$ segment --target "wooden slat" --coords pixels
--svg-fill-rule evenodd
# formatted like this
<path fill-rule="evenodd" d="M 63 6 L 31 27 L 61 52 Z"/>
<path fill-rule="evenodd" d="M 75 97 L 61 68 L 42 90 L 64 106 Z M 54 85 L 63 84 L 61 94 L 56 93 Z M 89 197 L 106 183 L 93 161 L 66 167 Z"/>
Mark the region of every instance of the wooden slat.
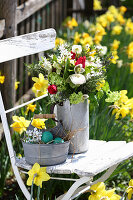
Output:
<path fill-rule="evenodd" d="M 17 6 L 16 19 L 16 23 L 18 24 L 26 19 L 36 12 L 40 9 L 42 8 L 50 2 L 53 0 L 28 0 L 25 4 L 25 8 L 24 5 L 23 4 L 18 7 Z M 24 11 L 23 8 L 23 6 L 24 7 Z"/>
<path fill-rule="evenodd" d="M 0 21 L 0 38 L 3 36 L 5 27 L 5 20 L 3 19 L 1 20 Z"/>
<path fill-rule="evenodd" d="M 0 53 L 1 51 L 0 58 L 0 62 L 4 62 L 7 61 L 24 56 L 34 54 L 39 52 L 48 50 L 54 48 L 55 44 L 55 41 L 56 33 L 54 29 L 47 29 L 45 30 L 44 30 L 32 33 L 19 36 L 7 39 L 0 41 Z"/>

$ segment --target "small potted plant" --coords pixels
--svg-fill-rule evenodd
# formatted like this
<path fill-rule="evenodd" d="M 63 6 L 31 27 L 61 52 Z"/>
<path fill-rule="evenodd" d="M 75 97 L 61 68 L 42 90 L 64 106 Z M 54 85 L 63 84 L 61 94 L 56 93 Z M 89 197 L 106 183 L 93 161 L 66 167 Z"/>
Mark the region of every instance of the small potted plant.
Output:
<path fill-rule="evenodd" d="M 66 159 L 68 154 L 69 146 L 69 142 L 65 136 L 66 133 L 61 125 L 61 124 L 50 129 L 47 129 L 45 124 L 46 118 L 50 118 L 54 116 L 55 115 L 47 114 L 45 115 L 41 114 L 39 115 L 34 115 L 34 117 L 31 121 L 27 120 L 26 121 L 24 117 L 19 117 L 15 116 L 13 117 L 14 123 L 10 126 L 16 131 L 20 133 L 24 132 L 22 140 L 22 142 L 24 150 L 25 159 L 27 163 L 31 164 L 35 164 L 36 162 L 41 165 L 46 166 L 59 164 L 65 162 Z"/>

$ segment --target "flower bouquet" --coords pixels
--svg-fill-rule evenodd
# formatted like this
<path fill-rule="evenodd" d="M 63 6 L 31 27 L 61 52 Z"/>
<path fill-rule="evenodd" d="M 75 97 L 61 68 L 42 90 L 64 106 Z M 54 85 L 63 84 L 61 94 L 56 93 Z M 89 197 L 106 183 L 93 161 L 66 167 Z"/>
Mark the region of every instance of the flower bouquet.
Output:
<path fill-rule="evenodd" d="M 109 63 L 109 57 L 105 56 L 107 52 L 107 48 L 102 46 L 95 46 L 85 45 L 87 46 L 75 45 L 71 46 L 67 44 L 61 44 L 53 54 L 48 56 L 48 58 L 42 56 L 42 60 L 37 64 L 28 66 L 28 69 L 31 74 L 37 74 L 40 76 L 31 78 L 35 82 L 32 89 L 36 97 L 40 96 L 48 92 L 49 103 L 57 105 L 57 114 L 58 120 L 61 120 L 64 128 L 68 134 L 68 139 L 71 139 L 70 152 L 80 153 L 88 150 L 89 128 L 89 113 L 88 100 L 90 95 L 94 94 L 101 96 L 104 90 L 108 90 L 108 84 L 106 84 L 104 79 L 106 71 L 106 67 Z M 100 89 L 103 88 L 103 90 Z M 76 142 L 73 141 L 76 140 Z"/>

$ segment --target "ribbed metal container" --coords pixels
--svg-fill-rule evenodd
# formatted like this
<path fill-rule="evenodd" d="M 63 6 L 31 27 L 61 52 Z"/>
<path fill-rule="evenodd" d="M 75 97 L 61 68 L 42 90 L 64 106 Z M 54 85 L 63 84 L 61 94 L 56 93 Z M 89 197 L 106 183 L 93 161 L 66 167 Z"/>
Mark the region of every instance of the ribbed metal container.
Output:
<path fill-rule="evenodd" d="M 68 154 L 69 146 L 70 141 L 67 141 L 67 142 L 55 144 L 31 144 L 22 142 L 24 150 L 25 159 L 27 163 L 32 164 L 36 163 L 36 162 L 41 165 L 45 166 L 56 165 L 65 162 L 66 159 Z"/>
<path fill-rule="evenodd" d="M 58 120 L 62 120 L 64 129 L 70 131 L 70 134 L 73 134 L 73 136 L 70 141 L 70 144 L 69 153 L 79 153 L 86 152 L 88 149 L 89 131 L 89 107 L 88 100 L 85 100 L 83 103 L 75 104 L 70 105 L 70 102 L 68 101 L 63 102 L 63 106 L 61 106 L 57 105 L 57 114 Z"/>

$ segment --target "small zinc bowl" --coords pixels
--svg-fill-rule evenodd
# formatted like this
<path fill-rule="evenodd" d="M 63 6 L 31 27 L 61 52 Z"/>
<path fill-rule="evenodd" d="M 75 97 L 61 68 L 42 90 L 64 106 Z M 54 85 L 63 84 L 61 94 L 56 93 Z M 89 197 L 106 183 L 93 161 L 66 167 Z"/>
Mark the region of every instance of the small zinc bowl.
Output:
<path fill-rule="evenodd" d="M 36 162 L 41 165 L 46 166 L 61 164 L 61 163 L 65 162 L 68 154 L 69 146 L 70 141 L 67 141 L 63 143 L 51 144 L 34 144 L 22 142 L 24 150 L 25 159 L 27 163 L 32 164 L 36 163 Z"/>

